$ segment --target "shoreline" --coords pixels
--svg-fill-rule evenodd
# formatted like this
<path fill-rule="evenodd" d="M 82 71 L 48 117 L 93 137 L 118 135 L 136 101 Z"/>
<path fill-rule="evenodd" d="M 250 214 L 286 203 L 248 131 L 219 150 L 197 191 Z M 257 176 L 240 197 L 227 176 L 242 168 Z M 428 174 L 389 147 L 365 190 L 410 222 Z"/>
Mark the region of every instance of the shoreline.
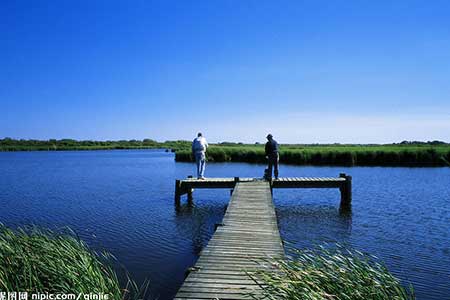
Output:
<path fill-rule="evenodd" d="M 450 167 L 450 144 L 438 141 L 431 142 L 407 142 L 388 144 L 281 144 L 280 151 L 280 163 L 288 165 L 337 166 L 382 166 L 415 167 Z M 191 141 L 174 141 L 158 142 L 148 139 L 143 140 L 99 141 L 79 141 L 66 139 L 41 141 L 37 140 L 17 140 L 6 138 L 0 140 L 0 152 L 58 151 L 90 151 L 113 150 L 157 150 L 175 153 L 175 162 L 192 162 Z M 212 162 L 223 162 L 266 163 L 263 144 L 222 143 L 218 144 L 211 144 L 207 151 L 207 161 Z"/>

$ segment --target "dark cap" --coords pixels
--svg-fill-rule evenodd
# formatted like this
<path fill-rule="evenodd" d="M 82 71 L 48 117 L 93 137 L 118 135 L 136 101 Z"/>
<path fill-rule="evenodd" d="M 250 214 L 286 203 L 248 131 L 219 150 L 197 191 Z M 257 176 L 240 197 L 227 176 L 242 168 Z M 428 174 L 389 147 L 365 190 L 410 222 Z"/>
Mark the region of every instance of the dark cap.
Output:
<path fill-rule="evenodd" d="M 269 133 L 266 138 L 269 139 L 273 137 L 272 134 Z"/>

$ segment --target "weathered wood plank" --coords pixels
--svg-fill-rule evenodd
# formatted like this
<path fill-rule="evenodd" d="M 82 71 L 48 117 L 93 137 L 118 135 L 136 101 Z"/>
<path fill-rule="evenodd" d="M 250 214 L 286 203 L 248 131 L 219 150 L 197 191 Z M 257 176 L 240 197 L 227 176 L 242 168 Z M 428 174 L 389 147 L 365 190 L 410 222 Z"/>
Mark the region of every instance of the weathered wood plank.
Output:
<path fill-rule="evenodd" d="M 337 188 L 342 186 L 348 179 L 344 177 L 340 178 L 330 177 L 281 177 L 277 180 L 273 181 L 273 188 Z M 236 182 L 234 178 L 206 178 L 205 180 L 201 180 L 194 178 L 190 178 L 178 181 L 178 191 L 185 191 L 194 188 L 232 188 L 235 186 Z M 256 196 L 250 194 L 262 192 L 264 189 L 259 184 L 261 180 L 253 178 L 239 178 L 239 182 L 244 183 L 244 182 L 250 184 L 247 190 L 240 192 L 249 194 L 249 196 L 254 198 Z"/>
<path fill-rule="evenodd" d="M 176 197 L 185 194 L 192 195 L 192 188 L 232 188 L 231 198 L 221 225 L 217 227 L 216 231 L 206 247 L 201 251 L 201 255 L 195 266 L 190 272 L 175 299 L 250 299 L 249 292 L 255 292 L 257 296 L 261 294 L 261 287 L 253 281 L 247 273 L 260 269 L 264 269 L 276 272 L 274 261 L 284 258 L 283 244 L 280 236 L 271 192 L 271 188 L 339 188 L 341 195 L 341 204 L 351 205 L 351 177 L 341 173 L 338 178 L 326 177 L 283 177 L 270 182 L 252 178 L 209 178 L 202 180 L 192 178 L 176 181 Z"/>
<path fill-rule="evenodd" d="M 262 181 L 254 182 L 238 182 L 235 187 L 222 222 L 209 242 L 206 248 L 202 250 L 200 258 L 180 289 L 175 299 L 249 299 L 249 294 L 255 292 L 258 296 L 261 292 L 261 287 L 253 281 L 246 272 L 250 272 L 261 269 L 269 270 L 275 267 L 272 262 L 275 257 L 284 257 L 282 242 L 279 232 L 269 183 Z"/>

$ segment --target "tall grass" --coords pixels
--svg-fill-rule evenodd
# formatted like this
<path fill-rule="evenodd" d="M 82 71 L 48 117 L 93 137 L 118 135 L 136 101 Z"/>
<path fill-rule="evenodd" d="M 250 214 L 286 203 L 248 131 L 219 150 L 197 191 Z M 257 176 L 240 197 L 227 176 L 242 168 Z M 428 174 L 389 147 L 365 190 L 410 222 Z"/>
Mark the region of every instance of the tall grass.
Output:
<path fill-rule="evenodd" d="M 281 148 L 280 155 L 280 162 L 284 164 L 303 165 L 332 165 L 355 166 L 450 166 L 450 148 L 446 147 L 438 147 L 390 146 L 343 146 L 327 147 L 315 146 L 299 147 L 290 146 Z M 264 150 L 262 147 L 252 146 L 222 146 L 214 145 L 209 148 L 207 152 L 207 160 L 213 162 L 234 162 L 265 163 L 266 161 Z M 188 150 L 178 150 L 175 154 L 175 161 L 192 161 L 192 153 Z"/>
<path fill-rule="evenodd" d="M 320 246 L 310 250 L 301 250 L 293 249 L 289 250 L 293 258 L 280 261 L 276 264 L 276 270 L 262 270 L 250 275 L 262 288 L 265 299 L 293 299 L 324 300 L 328 299 L 345 300 L 403 300 L 416 299 L 411 285 L 407 290 L 401 285 L 400 281 L 391 274 L 386 267 L 377 262 L 375 257 L 371 257 L 354 250 L 349 250 L 339 246 L 331 248 Z"/>
<path fill-rule="evenodd" d="M 98 293 L 109 294 L 109 299 L 137 299 L 146 294 L 146 284 L 139 288 L 133 281 L 129 280 L 126 286 L 122 288 L 112 265 L 114 258 L 106 252 L 100 254 L 93 251 L 69 229 L 64 232 L 57 232 L 36 228 L 12 230 L 0 224 L 0 291 L 19 291 L 33 293 L 47 292 L 52 293 L 72 293 L 79 294 Z"/>

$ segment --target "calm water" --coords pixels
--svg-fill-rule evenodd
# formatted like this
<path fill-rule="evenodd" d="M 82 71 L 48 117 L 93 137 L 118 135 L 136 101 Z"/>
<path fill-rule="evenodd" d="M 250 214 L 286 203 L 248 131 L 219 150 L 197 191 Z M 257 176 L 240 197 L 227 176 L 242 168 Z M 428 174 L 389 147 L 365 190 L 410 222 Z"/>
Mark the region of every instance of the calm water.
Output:
<path fill-rule="evenodd" d="M 177 210 L 174 206 L 174 180 L 194 173 L 194 165 L 185 163 L 175 163 L 171 153 L 139 150 L 134 151 L 34 152 L 0 153 L 0 222 L 11 227 L 33 224 L 54 228 L 70 226 L 93 247 L 111 251 L 130 273 L 138 280 L 150 278 L 152 294 L 163 299 L 171 299 L 181 284 L 185 269 L 194 264 L 200 251 L 208 242 L 215 224 L 222 219 L 229 197 L 229 190 L 197 190 L 194 194 L 194 207 L 183 206 Z M 341 171 L 353 175 L 353 202 L 352 215 L 339 215 L 339 191 L 333 189 L 275 190 L 274 195 L 282 238 L 301 248 L 308 247 L 321 242 L 340 242 L 380 257 L 399 278 L 414 285 L 418 299 L 450 299 L 450 168 L 299 167 L 281 166 L 281 176 L 337 176 Z M 222 176 L 261 177 L 264 166 L 231 163 L 207 165 L 207 176 Z"/>

